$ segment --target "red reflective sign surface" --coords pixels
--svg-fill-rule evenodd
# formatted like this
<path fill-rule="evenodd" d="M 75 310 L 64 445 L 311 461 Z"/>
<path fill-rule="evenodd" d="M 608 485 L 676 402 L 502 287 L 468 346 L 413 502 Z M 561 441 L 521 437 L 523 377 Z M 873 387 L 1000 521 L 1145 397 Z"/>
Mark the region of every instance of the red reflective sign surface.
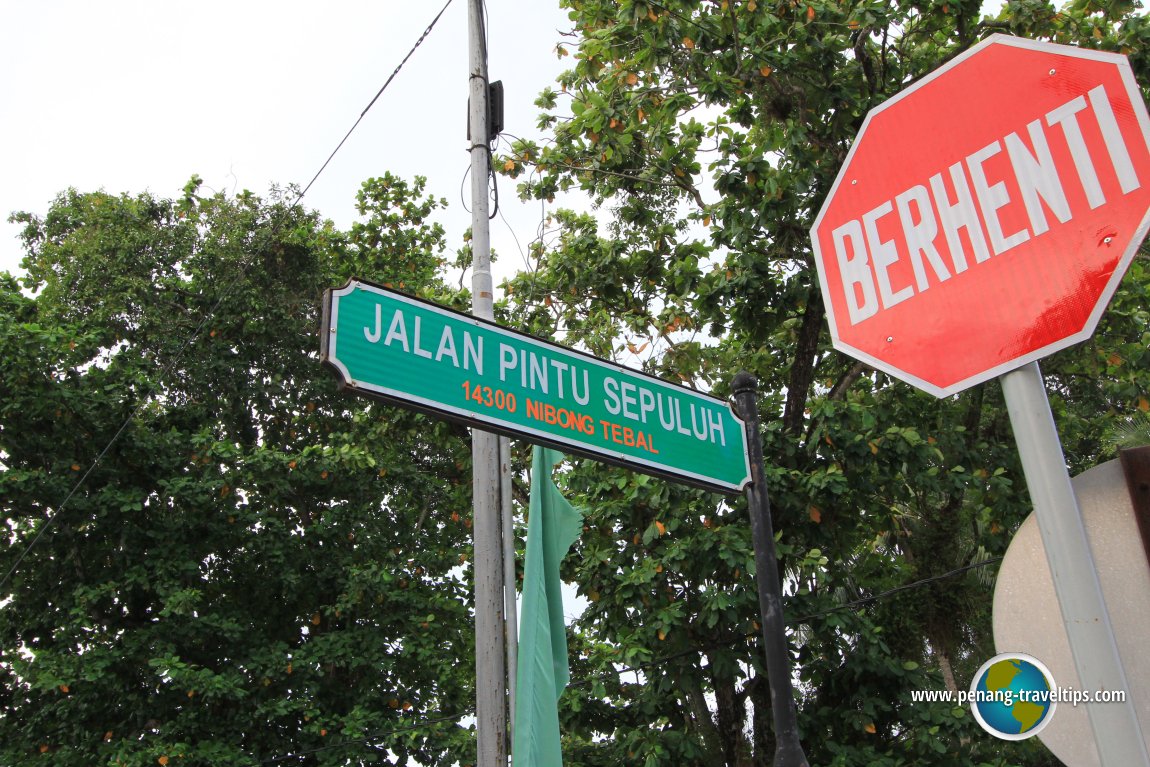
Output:
<path fill-rule="evenodd" d="M 996 35 L 870 112 L 812 230 L 813 247 L 836 348 L 939 396 L 954 393 L 1088 337 L 1150 224 L 1150 122 L 1125 57 Z"/>

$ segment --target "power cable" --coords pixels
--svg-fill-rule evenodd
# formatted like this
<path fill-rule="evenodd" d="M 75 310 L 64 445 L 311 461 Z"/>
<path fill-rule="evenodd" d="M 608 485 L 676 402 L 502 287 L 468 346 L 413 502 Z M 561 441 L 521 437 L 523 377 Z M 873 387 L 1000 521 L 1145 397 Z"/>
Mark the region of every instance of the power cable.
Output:
<path fill-rule="evenodd" d="M 73 485 L 63 500 L 57 507 L 40 525 L 35 535 L 18 556 L 16 560 L 0 581 L 0 591 L 5 587 L 20 565 L 46 532 L 67 507 L 68 504 L 111 449 L 122 436 L 132 422 L 148 404 L 148 400 L 157 391 L 158 383 L 150 386 L 142 397 L 140 403 L 132 410 L 96 457 Z M 154 380 L 158 382 L 167 378 L 172 372 L 175 366 L 204 330 L 219 308 L 239 283 L 245 271 L 242 267 L 241 272 L 222 292 L 220 296 L 203 318 L 194 331 L 178 349 Z"/>
<path fill-rule="evenodd" d="M 395 78 L 406 63 L 429 35 L 453 0 L 448 0 L 405 56 L 361 113 L 358 118 L 320 168 L 300 193 L 297 202 L 303 197 L 323 172 L 372 107 Z"/>
<path fill-rule="evenodd" d="M 952 578 L 970 571 L 999 563 L 1004 559 L 1000 556 L 963 566 L 944 573 L 904 584 L 821 611 L 789 620 L 791 625 L 804 623 L 838 612 L 860 608 L 901 592 L 924 587 L 936 582 Z M 598 680 L 656 667 L 687 656 L 722 648 L 749 641 L 759 636 L 759 632 L 752 632 L 735 638 L 702 646 L 697 646 L 650 661 L 581 679 L 572 679 L 567 688 L 588 686 Z M 276 764 L 292 759 L 301 759 L 325 751 L 373 742 L 395 735 L 420 729 L 425 726 L 450 721 L 457 721 L 474 714 L 474 709 L 470 708 L 451 715 L 446 715 L 426 720 L 418 724 L 383 732 L 371 738 L 357 739 L 261 761 L 260 765 Z"/>
<path fill-rule="evenodd" d="M 835 613 L 858 609 L 901 592 L 921 588 L 942 580 L 946 580 L 976 569 L 1000 563 L 1004 557 L 996 557 L 963 566 L 944 573 L 905 584 L 814 613 L 789 619 L 787 623 L 793 626 L 809 622 Z M 591 678 L 571 682 L 568 686 L 581 686 L 590 684 L 599 679 L 655 667 L 679 658 L 747 642 L 758 637 L 760 633 L 756 631 L 707 645 L 693 647 L 689 649 L 633 666 L 620 669 L 610 674 L 605 673 Z"/>
<path fill-rule="evenodd" d="M 127 417 L 82 475 L 78 478 L 57 508 L 44 519 L 33 537 L 17 557 L 14 563 L 0 580 L 0 592 L 8 583 L 20 565 L 43 536 L 64 511 L 70 502 L 110 450 L 122 436 L 131 422 L 137 417 L 157 390 L 159 381 L 166 379 L 187 350 L 197 339 L 224 302 L 236 288 L 246 273 L 246 267 L 241 266 L 240 272 L 234 280 L 224 288 L 219 298 L 207 313 L 193 332 L 177 350 L 155 379 L 156 383 L 149 387 L 142 397 L 140 402 Z M 298 194 L 288 207 L 289 211 L 298 205 L 372 107 L 392 82 L 417 49 L 430 34 L 453 0 L 448 0 L 444 5 L 375 95 L 361 113 L 358 118 L 305 187 Z M 274 223 L 270 234 L 278 233 L 279 225 Z"/>
<path fill-rule="evenodd" d="M 997 564 L 1003 561 L 1004 557 L 999 556 L 963 566 L 941 574 L 905 584 L 866 597 L 862 597 L 839 606 L 805 616 L 801 616 L 790 621 L 795 624 L 800 624 L 835 613 L 866 606 L 879 600 L 898 593 L 923 587 L 939 581 L 951 578 L 979 568 Z"/>
<path fill-rule="evenodd" d="M 472 709 L 455 715 L 447 715 L 425 720 L 418 723 L 380 733 L 370 738 L 362 738 L 345 741 L 309 750 L 274 757 L 260 761 L 259 765 L 277 764 L 294 759 L 302 759 L 319 753 L 357 745 L 365 745 L 396 735 L 421 729 L 427 726 L 447 722 L 455 722 L 474 713 Z"/>

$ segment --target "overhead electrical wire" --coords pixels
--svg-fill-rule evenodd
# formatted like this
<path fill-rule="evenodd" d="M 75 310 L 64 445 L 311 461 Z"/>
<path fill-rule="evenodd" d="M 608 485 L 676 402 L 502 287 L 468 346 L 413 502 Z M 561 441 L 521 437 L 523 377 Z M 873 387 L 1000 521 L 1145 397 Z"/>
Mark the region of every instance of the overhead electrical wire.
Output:
<path fill-rule="evenodd" d="M 903 584 L 875 594 L 863 597 L 817 612 L 785 620 L 787 624 L 792 626 L 799 625 L 840 612 L 856 610 L 901 592 L 922 588 L 943 580 L 949 579 L 973 570 L 1000 563 L 1004 557 L 996 557 L 966 565 L 938 575 Z M 703 646 L 698 646 L 644 663 L 620 669 L 611 675 L 622 674 L 659 666 L 672 660 L 687 656 L 748 642 L 759 636 L 757 631 Z M 570 686 L 590 684 L 597 678 L 602 678 L 609 675 L 604 674 L 597 677 L 571 682 Z"/>
<path fill-rule="evenodd" d="M 901 592 L 918 589 L 978 569 L 1000 563 L 1004 558 L 1000 556 L 973 563 L 933 576 L 917 580 L 811 614 L 789 619 L 787 623 L 793 625 L 801 624 L 839 612 L 858 609 Z M 368 745 L 396 735 L 420 729 L 426 726 L 448 722 L 457 722 L 475 713 L 473 707 L 451 715 L 443 715 L 383 732 L 369 738 L 358 738 L 305 751 L 260 760 L 259 765 L 279 764 L 291 760 L 303 759 L 318 753 L 358 745 Z M 747 642 L 758 636 L 758 631 L 703 646 L 697 646 L 643 663 L 581 679 L 572 679 L 567 688 L 587 686 L 598 680 L 656 667 L 684 657 Z"/>
<path fill-rule="evenodd" d="M 133 409 L 96 457 L 72 486 L 59 505 L 40 524 L 35 534 L 0 580 L 0 590 L 5 588 L 21 564 L 47 531 L 67 508 L 70 501 L 84 485 L 103 459 L 145 407 L 159 387 L 159 382 L 166 379 L 191 345 L 197 340 L 221 306 L 239 284 L 246 272 L 242 266 L 239 275 L 223 289 L 219 298 L 203 318 L 196 328 L 161 369 L 161 373 L 140 398 L 140 403 Z M 292 203 L 288 206 L 289 210 L 299 204 L 370 110 L 386 90 L 410 58 L 430 34 L 453 0 L 447 1 L 361 113 L 358 118 L 305 187 L 298 194 Z M 278 231 L 278 225 L 273 223 L 272 234 Z"/>
<path fill-rule="evenodd" d="M 447 1 L 409 51 L 361 113 L 358 118 L 348 131 L 317 172 L 300 193 L 297 203 L 308 191 L 361 122 L 368 112 L 388 87 L 403 67 L 432 31 L 453 0 Z"/>

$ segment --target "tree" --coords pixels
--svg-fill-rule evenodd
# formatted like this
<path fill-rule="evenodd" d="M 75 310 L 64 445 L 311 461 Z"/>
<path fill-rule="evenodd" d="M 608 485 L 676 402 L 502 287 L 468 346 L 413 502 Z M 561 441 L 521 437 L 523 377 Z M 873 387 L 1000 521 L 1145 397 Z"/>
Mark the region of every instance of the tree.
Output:
<path fill-rule="evenodd" d="M 981 16 L 981 2 L 761 2 L 757 0 L 567 0 L 574 29 L 556 48 L 574 64 L 538 101 L 547 142 L 517 141 L 497 166 L 521 181 L 520 194 L 545 201 L 572 187 L 590 194 L 604 219 L 557 210 L 547 240 L 536 247 L 537 268 L 507 285 L 523 327 L 724 396 L 736 371 L 747 368 L 759 378 L 770 484 L 799 689 L 800 726 L 812 765 L 1045 765 L 1051 760 L 1038 743 L 1007 744 L 987 739 L 961 707 L 910 703 L 912 689 L 965 688 L 978 665 L 994 654 L 988 621 L 994 566 L 1029 507 L 1000 390 L 994 382 L 939 401 L 831 350 L 807 232 L 868 110 L 993 31 L 1127 52 L 1142 83 L 1148 82 L 1150 26 L 1132 3 L 1075 1 L 1058 11 L 1045 2 L 1010 0 L 994 18 Z M 745 504 L 577 460 L 563 478 L 574 501 L 588 510 L 585 532 L 567 572 L 592 603 L 571 637 L 582 679 L 565 701 L 570 764 L 769 764 L 773 753 L 767 692 L 761 660 Z M 1146 261 L 1137 260 L 1094 339 L 1043 363 L 1067 454 L 1075 472 L 1108 457 L 1107 423 L 1146 409 Z"/>
<path fill-rule="evenodd" d="M 472 706 L 469 558 L 469 443 L 464 430 L 340 393 L 317 359 L 321 291 L 359 275 L 450 303 L 461 299 L 441 283 L 445 233 L 431 218 L 445 203 L 425 196 L 423 179 L 410 183 L 388 175 L 365 182 L 357 200 L 362 220 L 344 234 L 292 202 L 288 193 L 201 196 L 196 178 L 178 199 L 66 191 L 43 217 L 22 212 L 26 278 L 0 277 L 0 499 L 8 537 L 0 553 L 0 678 L 0 762 L 12 765 L 207 765 L 412 763 L 444 765 L 469 761 L 475 747 L 459 716 Z"/>

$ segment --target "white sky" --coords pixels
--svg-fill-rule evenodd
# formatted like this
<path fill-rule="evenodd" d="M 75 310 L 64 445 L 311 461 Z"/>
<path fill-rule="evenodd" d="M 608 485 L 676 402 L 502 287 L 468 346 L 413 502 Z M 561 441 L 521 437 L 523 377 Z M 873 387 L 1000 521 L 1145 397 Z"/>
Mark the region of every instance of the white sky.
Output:
<path fill-rule="evenodd" d="M 446 1 L 338 0 L 323 4 L 298 0 L 203 0 L 193 4 L 143 0 L 46 0 L 3 4 L 0 19 L 0 270 L 16 270 L 22 254 L 9 214 L 20 209 L 43 214 L 56 194 L 68 188 L 175 197 L 193 173 L 203 177 L 206 189 L 266 193 L 271 183 L 306 185 Z M 344 229 L 355 219 L 354 198 L 362 180 L 390 171 L 404 177 L 426 175 L 431 194 L 448 199 L 449 210 L 438 219 L 448 228 L 448 247 L 453 254 L 470 222 L 459 193 L 468 162 L 466 134 L 467 75 L 467 1 L 456 0 L 302 201 Z M 507 133 L 536 137 L 534 99 L 572 59 L 558 60 L 554 47 L 570 23 L 556 1 L 488 0 L 490 77 L 505 84 Z M 511 179 L 500 178 L 500 207 L 524 247 L 535 236 L 541 215 L 539 205 L 519 202 Z M 524 265 L 507 226 L 498 216 L 492 223 L 492 243 L 500 255 L 497 278 Z"/>

